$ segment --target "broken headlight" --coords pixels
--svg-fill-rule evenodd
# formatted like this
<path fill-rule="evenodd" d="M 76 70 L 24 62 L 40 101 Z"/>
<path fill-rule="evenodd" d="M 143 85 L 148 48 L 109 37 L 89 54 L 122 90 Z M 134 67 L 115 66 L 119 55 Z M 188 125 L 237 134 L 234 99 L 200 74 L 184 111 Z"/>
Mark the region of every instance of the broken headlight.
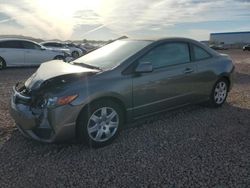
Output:
<path fill-rule="evenodd" d="M 74 95 L 70 95 L 59 97 L 50 97 L 46 99 L 46 106 L 49 108 L 57 107 L 58 106 L 66 105 L 70 103 L 78 97 L 78 95 L 76 94 Z"/>

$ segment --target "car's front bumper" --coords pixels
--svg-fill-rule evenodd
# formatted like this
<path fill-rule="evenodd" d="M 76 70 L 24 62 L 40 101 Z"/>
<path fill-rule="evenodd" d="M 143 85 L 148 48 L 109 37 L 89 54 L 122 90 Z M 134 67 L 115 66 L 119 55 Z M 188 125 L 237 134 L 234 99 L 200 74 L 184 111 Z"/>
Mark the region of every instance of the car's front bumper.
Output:
<path fill-rule="evenodd" d="M 12 116 L 16 123 L 16 125 L 19 130 L 24 136 L 40 141 L 48 143 L 55 142 L 59 142 L 69 140 L 75 137 L 76 123 L 77 117 L 80 110 L 80 107 L 68 105 L 52 109 L 46 109 L 48 108 L 43 109 L 38 113 L 33 111 L 31 107 L 28 105 L 17 102 L 17 98 L 20 97 L 20 92 L 19 94 L 14 87 L 13 92 L 14 92 L 11 98 L 11 105 L 10 112 Z"/>

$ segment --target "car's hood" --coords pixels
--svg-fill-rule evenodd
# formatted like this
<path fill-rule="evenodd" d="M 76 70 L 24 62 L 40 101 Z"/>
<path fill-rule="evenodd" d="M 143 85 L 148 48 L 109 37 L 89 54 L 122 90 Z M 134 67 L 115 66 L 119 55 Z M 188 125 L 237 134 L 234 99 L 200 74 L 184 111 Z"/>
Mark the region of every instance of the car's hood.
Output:
<path fill-rule="evenodd" d="M 91 69 L 75 65 L 69 64 L 71 63 L 66 63 L 60 60 L 54 60 L 52 61 L 46 62 L 41 64 L 37 71 L 25 82 L 25 86 L 30 90 L 34 90 L 38 89 L 41 85 L 43 83 L 46 81 L 58 78 L 62 79 L 67 77 L 68 78 L 72 77 L 81 76 L 93 75 L 101 71 L 95 69 Z"/>

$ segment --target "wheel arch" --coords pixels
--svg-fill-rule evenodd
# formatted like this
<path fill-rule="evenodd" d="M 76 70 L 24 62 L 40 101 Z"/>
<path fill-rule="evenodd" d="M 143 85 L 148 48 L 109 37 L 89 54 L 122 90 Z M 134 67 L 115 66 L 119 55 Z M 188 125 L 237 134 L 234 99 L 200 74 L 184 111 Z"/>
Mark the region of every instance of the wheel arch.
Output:
<path fill-rule="evenodd" d="M 1 56 L 0 57 L 1 60 L 2 58 L 4 65 L 3 69 L 7 67 L 7 64 L 5 59 Z"/>
<path fill-rule="evenodd" d="M 93 99 L 89 101 L 85 104 L 84 104 L 79 113 L 77 117 L 77 121 L 78 123 L 81 114 L 85 112 L 86 112 L 90 105 L 96 102 L 106 100 L 110 100 L 118 104 L 121 108 L 122 109 L 125 121 L 126 121 L 127 117 L 126 119 L 127 114 L 126 111 L 126 107 L 124 101 L 118 97 L 114 96 L 105 96 L 101 97 L 98 97 Z"/>
<path fill-rule="evenodd" d="M 53 59 L 53 60 L 57 60 L 59 56 L 60 57 L 63 59 L 64 59 L 64 56 L 62 55 L 56 55 Z"/>
<path fill-rule="evenodd" d="M 80 141 L 79 138 L 80 138 L 79 135 L 79 131 L 80 125 L 79 127 L 80 119 L 82 114 L 86 113 L 91 104 L 92 104 L 99 101 L 106 100 L 111 100 L 120 106 L 122 110 L 124 117 L 124 123 L 126 123 L 127 116 L 126 109 L 125 105 L 122 100 L 117 97 L 111 96 L 104 96 L 106 97 L 102 97 L 96 98 L 90 101 L 83 106 L 77 116 L 75 130 L 76 139 L 79 141 Z"/>
<path fill-rule="evenodd" d="M 232 85 L 231 81 L 230 77 L 231 77 L 229 73 L 222 73 L 221 75 L 220 73 L 218 80 L 223 79 L 227 80 L 227 81 L 229 85 L 228 86 L 230 91 L 231 89 L 231 83 Z"/>

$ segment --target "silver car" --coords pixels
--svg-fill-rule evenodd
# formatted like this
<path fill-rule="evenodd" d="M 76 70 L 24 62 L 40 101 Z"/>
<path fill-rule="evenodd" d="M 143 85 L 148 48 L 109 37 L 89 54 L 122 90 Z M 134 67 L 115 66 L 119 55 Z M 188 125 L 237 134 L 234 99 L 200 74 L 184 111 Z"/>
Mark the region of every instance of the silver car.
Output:
<path fill-rule="evenodd" d="M 232 60 L 227 55 L 222 55 L 208 47 L 194 40 L 182 38 L 169 38 L 157 40 L 119 40 L 109 44 L 69 63 L 63 63 L 56 61 L 44 63 L 39 68 L 26 82 L 17 84 L 13 89 L 13 94 L 11 98 L 11 113 L 20 131 L 27 137 L 46 142 L 62 141 L 74 138 L 85 142 L 94 147 L 102 146 L 109 143 L 115 138 L 122 127 L 128 122 L 167 110 L 181 107 L 186 105 L 204 102 L 213 107 L 219 107 L 225 102 L 232 85 L 232 74 L 234 67 Z"/>
<path fill-rule="evenodd" d="M 39 65 L 44 62 L 47 61 L 55 59 L 63 59 L 65 58 L 65 54 L 57 51 L 48 49 L 34 42 L 29 40 L 17 39 L 0 39 L 0 69 L 3 69 L 7 67 L 18 66 L 30 66 Z"/>
<path fill-rule="evenodd" d="M 68 52 L 73 58 L 77 58 L 85 54 L 81 49 L 74 46 L 68 45 L 65 43 L 53 41 L 45 41 L 47 42 L 42 42 L 41 45 L 45 46 L 52 49 L 61 50 L 63 51 L 67 50 Z"/>

